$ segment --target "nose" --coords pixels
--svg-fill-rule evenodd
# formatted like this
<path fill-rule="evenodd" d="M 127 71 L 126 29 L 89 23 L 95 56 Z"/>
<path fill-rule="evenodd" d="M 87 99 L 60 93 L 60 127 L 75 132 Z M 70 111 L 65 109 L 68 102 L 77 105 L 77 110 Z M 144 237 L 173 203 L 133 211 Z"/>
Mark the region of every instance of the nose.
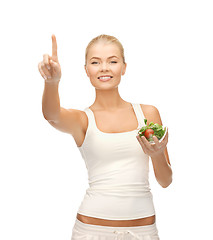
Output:
<path fill-rule="evenodd" d="M 101 70 L 104 71 L 105 71 L 109 70 L 109 67 L 107 63 L 103 62 L 101 65 Z"/>

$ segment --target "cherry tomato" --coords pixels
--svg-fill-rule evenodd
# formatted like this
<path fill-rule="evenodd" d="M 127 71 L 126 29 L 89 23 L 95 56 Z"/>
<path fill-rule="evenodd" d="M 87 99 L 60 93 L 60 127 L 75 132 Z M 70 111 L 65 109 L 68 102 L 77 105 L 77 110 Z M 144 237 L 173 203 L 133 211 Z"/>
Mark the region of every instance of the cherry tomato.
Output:
<path fill-rule="evenodd" d="M 152 129 L 146 129 L 145 133 L 144 131 L 144 136 L 148 139 L 154 134 L 154 130 Z"/>

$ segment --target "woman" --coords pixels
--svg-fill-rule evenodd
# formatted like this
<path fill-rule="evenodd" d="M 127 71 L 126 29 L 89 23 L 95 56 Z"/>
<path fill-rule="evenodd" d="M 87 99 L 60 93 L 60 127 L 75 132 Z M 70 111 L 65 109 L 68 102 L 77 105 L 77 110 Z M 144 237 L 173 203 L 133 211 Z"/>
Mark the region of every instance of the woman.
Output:
<path fill-rule="evenodd" d="M 130 238 L 145 239 L 159 239 L 155 216 L 152 194 L 149 187 L 148 175 L 149 169 L 149 157 L 151 158 L 156 179 L 161 186 L 165 188 L 172 182 L 172 171 L 166 146 L 168 141 L 168 130 L 163 140 L 159 142 L 157 138 L 153 137 L 155 144 L 149 143 L 146 138 L 138 136 L 137 132 L 144 124 L 144 117 L 148 123 L 153 122 L 163 125 L 157 107 L 150 105 L 131 103 L 122 99 L 117 89 L 122 77 L 125 73 L 127 65 L 125 61 L 123 45 L 114 37 L 107 35 L 101 35 L 93 39 L 86 48 L 85 61 L 85 71 L 96 91 L 96 97 L 94 103 L 83 111 L 75 109 L 65 109 L 61 107 L 58 92 L 58 85 L 61 78 L 61 70 L 57 54 L 57 44 L 55 35 L 52 35 L 52 57 L 44 53 L 42 62 L 38 65 L 40 73 L 45 80 L 45 85 L 42 103 L 43 116 L 54 128 L 72 135 L 87 167 L 89 178 L 89 187 L 79 208 L 72 234 L 72 240 L 83 239 L 96 239 L 100 236 L 111 239 L 116 238 L 120 235 L 129 234 Z"/>

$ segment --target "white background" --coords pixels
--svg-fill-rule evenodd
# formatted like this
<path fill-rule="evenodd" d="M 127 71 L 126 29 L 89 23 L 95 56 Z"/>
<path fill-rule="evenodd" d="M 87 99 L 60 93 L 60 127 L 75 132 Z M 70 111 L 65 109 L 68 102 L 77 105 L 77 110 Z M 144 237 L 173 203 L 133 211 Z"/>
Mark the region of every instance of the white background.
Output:
<path fill-rule="evenodd" d="M 91 39 L 101 34 L 108 34 L 117 37 L 124 46 L 127 70 L 119 86 L 119 91 L 122 98 L 130 102 L 155 105 L 160 112 L 163 124 L 168 126 L 169 134 L 168 150 L 173 172 L 173 183 L 165 190 L 156 181 L 152 168 L 150 168 L 150 183 L 156 210 L 156 219 L 159 235 L 162 240 L 199 239 L 213 239 L 212 230 L 212 143 L 212 105 L 213 55 L 213 9 L 211 1 L 190 1 L 186 0 L 172 1 L 141 1 L 137 0 L 127 1 L 114 0 L 76 1 L 26 1 L 20 0 L 1 3 L 0 10 L 1 33 L 0 44 L 1 89 L 0 100 L 1 117 L 0 186 L 0 239 L 5 240 L 19 239 L 24 240 L 70 240 L 78 208 L 88 187 L 87 171 L 83 160 L 72 136 L 56 130 L 44 118 L 42 112 L 42 96 L 45 83 L 38 70 L 38 63 L 43 60 L 43 53 L 52 54 L 51 35 L 56 34 L 58 46 L 58 55 L 62 70 L 62 76 L 59 88 L 61 106 L 66 108 L 83 109 L 91 105 L 95 98 L 95 90 L 86 74 L 83 66 L 85 49 Z"/>

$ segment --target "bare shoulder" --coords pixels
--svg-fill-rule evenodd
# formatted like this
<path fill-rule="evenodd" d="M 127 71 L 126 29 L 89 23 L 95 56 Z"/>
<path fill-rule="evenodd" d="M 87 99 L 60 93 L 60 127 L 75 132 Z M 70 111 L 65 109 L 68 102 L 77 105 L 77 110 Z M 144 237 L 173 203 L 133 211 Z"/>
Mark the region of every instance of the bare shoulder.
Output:
<path fill-rule="evenodd" d="M 157 123 L 161 125 L 163 125 L 162 122 L 160 115 L 160 113 L 157 107 L 153 105 L 144 104 L 140 104 L 142 110 L 144 114 L 144 116 L 147 120 L 147 124 L 151 123 L 149 122 Z"/>

